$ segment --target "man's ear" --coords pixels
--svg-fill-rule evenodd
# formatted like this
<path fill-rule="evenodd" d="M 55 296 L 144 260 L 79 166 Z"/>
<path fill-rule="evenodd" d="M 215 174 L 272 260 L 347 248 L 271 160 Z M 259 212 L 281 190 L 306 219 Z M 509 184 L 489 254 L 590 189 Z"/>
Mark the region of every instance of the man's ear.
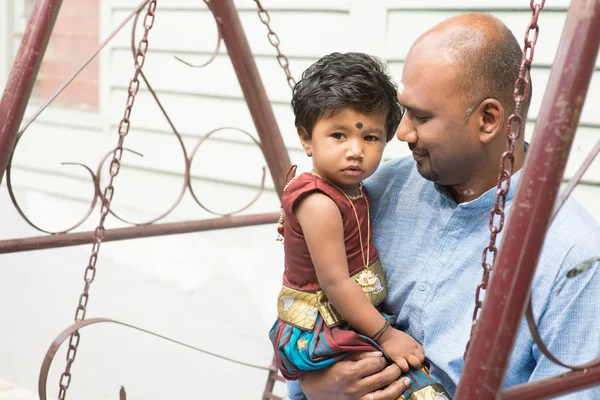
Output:
<path fill-rule="evenodd" d="M 301 142 L 302 146 L 304 149 L 308 157 L 312 157 L 313 150 L 312 147 L 312 142 L 308 135 L 307 131 L 302 127 L 297 127 L 297 132 Z"/>
<path fill-rule="evenodd" d="M 498 100 L 492 98 L 488 98 L 481 102 L 474 114 L 477 119 L 476 122 L 478 124 L 479 132 L 479 139 L 481 143 L 486 144 L 490 142 L 500 134 L 502 130 L 504 118 L 504 108 Z"/>

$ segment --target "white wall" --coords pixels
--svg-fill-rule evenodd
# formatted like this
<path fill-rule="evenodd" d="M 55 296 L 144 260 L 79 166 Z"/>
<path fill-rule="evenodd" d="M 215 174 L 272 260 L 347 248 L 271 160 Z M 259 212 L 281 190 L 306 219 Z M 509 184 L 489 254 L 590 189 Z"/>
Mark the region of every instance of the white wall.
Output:
<path fill-rule="evenodd" d="M 421 1 L 418 8 L 408 5 L 408 0 L 370 1 L 364 0 L 319 2 L 268 0 L 264 4 L 270 11 L 273 28 L 281 39 L 281 49 L 289 57 L 291 70 L 296 77 L 321 55 L 334 51 L 368 51 L 386 60 L 394 77 L 398 79 L 401 75 L 404 57 L 411 43 L 428 27 L 459 12 L 469 9 L 486 9 L 503 19 L 521 41 L 531 13 L 525 0 L 487 1 L 485 8 L 475 1 Z M 202 2 L 195 0 L 178 0 L 158 5 L 160 12 L 149 38 L 150 48 L 145 72 L 184 140 L 188 153 L 202 135 L 217 127 L 232 126 L 244 129 L 258 137 L 224 45 L 216 60 L 206 68 L 192 69 L 175 60 L 175 55 L 196 63 L 206 60 L 214 48 L 216 33 L 214 20 Z M 124 30 L 101 55 L 101 108 L 99 114 L 80 111 L 66 114 L 61 110 L 43 116 L 24 137 L 15 156 L 15 181 L 24 186 L 84 199 L 90 196 L 87 186 L 80 181 L 86 178 L 85 171 L 59 165 L 64 161 L 84 162 L 95 169 L 100 158 L 116 143 L 116 129 L 123 112 L 128 82 L 133 73 L 129 30 Z M 126 152 L 125 167 L 120 175 L 116 201 L 120 206 L 159 212 L 173 203 L 173 190 L 179 190 L 184 168 L 182 151 L 169 126 L 147 90 L 142 89 L 136 100 L 133 116 L 133 126 L 125 146 L 144 154 L 142 158 Z M 217 181 L 225 183 L 228 191 L 237 192 L 242 184 L 244 192 L 258 186 L 264 161 L 261 152 L 243 135 L 227 132 L 204 144 L 192 167 L 195 185 Z M 311 165 L 300 148 L 293 124 L 293 115 L 289 106 L 290 90 L 267 39 L 265 26 L 259 21 L 253 0 L 239 0 L 236 4 L 292 161 L 305 170 Z M 564 21 L 568 0 L 546 5 L 540 20 L 540 36 L 536 49 L 533 71 L 534 94 L 526 136 L 531 137 Z M 581 163 L 589 150 L 600 138 L 600 116 L 594 112 L 600 105 L 600 60 L 581 117 L 581 127 L 576 137 L 565 178 L 569 178 Z M 101 7 L 102 37 L 106 36 L 136 4 L 136 0 L 104 0 Z M 575 195 L 600 219 L 600 209 L 593 207 L 595 198 L 583 193 L 594 193 L 600 182 L 600 161 L 596 161 L 589 170 Z M 386 159 L 409 154 L 405 144 L 394 141 L 386 149 Z M 258 206 L 273 210 L 277 208 L 277 197 L 272 192 L 261 199 Z M 212 205 L 220 205 L 223 193 L 205 193 Z M 147 184 L 158 180 L 165 186 L 158 192 Z M 239 196 L 239 206 L 253 196 Z M 186 215 L 193 210 L 178 210 L 178 216 Z M 138 202 L 137 193 L 146 196 L 145 202 Z M 369 29 L 364 29 L 364 21 L 369 21 Z M 271 180 L 267 179 L 267 188 L 272 188 Z M 45 175 L 47 179 L 38 179 L 39 174 Z"/>
<path fill-rule="evenodd" d="M 282 247 L 273 241 L 274 226 L 267 226 L 106 244 L 102 246 L 98 275 L 92 289 L 88 317 L 104 316 L 130 322 L 245 361 L 268 364 L 271 355 L 266 333 L 275 314 L 274 303 L 281 271 Z M 47 229 L 61 229 L 76 221 L 84 212 L 93 193 L 84 169 L 59 165 L 63 161 L 82 162 L 94 169 L 102 156 L 116 144 L 116 128 L 123 111 L 126 88 L 134 70 L 129 51 L 129 32 L 124 32 L 101 54 L 101 107 L 100 111 L 50 108 L 26 133 L 15 155 L 13 179 L 18 198 L 32 219 Z M 412 1 L 328 0 L 263 0 L 295 77 L 321 56 L 332 51 L 365 51 L 386 59 L 396 80 L 401 74 L 404 56 L 413 40 L 430 26 L 452 15 L 469 9 L 488 10 L 503 19 L 521 40 L 530 16 L 528 0 L 451 1 L 421 0 L 417 9 Z M 115 327 L 97 327 L 84 332 L 73 376 L 73 398 L 115 398 L 120 384 L 125 384 L 133 398 L 235 398 L 241 391 L 247 399 L 259 398 L 267 374 L 238 368 Z M 215 40 L 214 20 L 200 0 L 173 0 L 159 3 L 155 26 L 149 35 L 150 49 L 145 71 L 190 151 L 204 133 L 221 126 L 237 126 L 258 137 L 224 47 L 214 63 L 203 69 L 190 69 L 172 58 L 176 55 L 199 64 L 211 54 Z M 13 328 L 0 330 L 0 376 L 35 392 L 40 361 L 51 340 L 72 320 L 90 246 L 70 248 L 0 256 L 0 304 L 14 304 L 0 309 L 2 324 Z M 181 149 L 147 90 L 141 90 L 134 107 L 132 129 L 125 146 L 144 154 L 143 159 L 126 153 L 124 167 L 116 180 L 115 209 L 135 221 L 146 221 L 170 206 L 181 186 L 183 169 Z M 252 198 L 265 164 L 257 148 L 241 135 L 229 134 L 207 142 L 193 164 L 194 186 L 208 205 L 224 212 L 235 209 Z M 254 1 L 240 0 L 236 3 L 293 164 L 308 170 L 309 164 L 297 141 L 289 102 L 291 93 L 266 37 L 267 30 L 257 17 Z M 531 136 L 569 1 L 548 2 L 542 13 L 533 73 L 534 95 L 527 133 Z M 600 117 L 594 112 L 600 105 L 600 67 L 596 68 L 566 174 L 570 177 L 600 136 Z M 0 193 L 0 239 L 38 235 L 17 216 L 2 185 Z M 596 161 L 574 194 L 600 220 L 600 161 Z M 137 2 L 133 0 L 104 0 L 101 6 L 101 37 L 105 37 Z M 187 196 L 168 221 L 210 217 Z M 279 208 L 276 195 L 270 189 L 248 213 L 275 211 Z M 407 155 L 407 145 L 393 141 L 386 150 L 386 159 Z M 55 393 L 58 369 L 63 366 L 61 354 L 52 373 L 49 393 Z M 96 212 L 81 229 L 93 229 L 98 217 Z M 230 385 L 224 374 L 237 373 L 238 385 Z M 23 27 L 16 10 L 15 28 Z M 18 39 L 13 39 L 11 52 L 17 51 Z M 110 227 L 122 225 L 110 218 Z M 219 303 L 224 312 L 212 306 Z"/>

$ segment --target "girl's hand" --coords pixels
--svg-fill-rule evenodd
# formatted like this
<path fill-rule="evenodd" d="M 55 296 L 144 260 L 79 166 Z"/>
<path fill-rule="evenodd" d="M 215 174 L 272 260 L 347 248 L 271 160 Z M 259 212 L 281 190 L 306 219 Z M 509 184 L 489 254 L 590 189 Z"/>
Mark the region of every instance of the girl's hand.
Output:
<path fill-rule="evenodd" d="M 424 351 L 422 346 L 417 341 L 407 334 L 391 327 L 382 335 L 379 341 L 379 344 L 392 360 L 402 371 L 407 372 L 411 366 L 414 368 L 418 369 L 424 361 Z"/>

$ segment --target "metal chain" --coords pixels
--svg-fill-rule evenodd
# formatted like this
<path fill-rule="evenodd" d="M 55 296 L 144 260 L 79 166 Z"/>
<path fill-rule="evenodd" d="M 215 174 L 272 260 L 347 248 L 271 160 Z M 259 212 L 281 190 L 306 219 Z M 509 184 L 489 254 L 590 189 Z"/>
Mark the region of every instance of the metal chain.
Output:
<path fill-rule="evenodd" d="M 516 141 L 520 137 L 523 126 L 523 118 L 520 114 L 522 104 L 528 97 L 530 88 L 529 73 L 533 58 L 534 49 L 539 33 L 538 19 L 540 11 L 544 6 L 545 0 L 538 1 L 530 0 L 530 6 L 533 12 L 532 17 L 525 34 L 523 54 L 518 77 L 514 86 L 514 94 L 515 108 L 513 113 L 508 119 L 506 133 L 508 140 L 506 151 L 501 155 L 500 170 L 497 182 L 497 189 L 494 206 L 490 213 L 489 221 L 490 239 L 489 244 L 483 249 L 482 258 L 483 275 L 482 280 L 477 287 L 475 297 L 475 306 L 472 318 L 472 325 L 470 337 L 465 350 L 466 356 L 484 300 L 481 299 L 487 288 L 497 252 L 496 237 L 502 230 L 504 225 L 506 197 L 510 188 L 510 183 L 514 167 L 514 150 Z M 487 259 L 491 253 L 491 262 Z"/>
<path fill-rule="evenodd" d="M 116 147 L 113 151 L 113 157 L 109 169 L 110 178 L 108 184 L 103 191 L 100 221 L 94 232 L 92 250 L 88 265 L 85 270 L 84 277 L 85 285 L 78 304 L 75 315 L 75 323 L 79 322 L 85 318 L 89 296 L 89 291 L 91 284 L 94 280 L 96 272 L 96 264 L 101 243 L 104 237 L 105 231 L 104 223 L 110 209 L 110 205 L 114 194 L 113 180 L 119 173 L 123 151 L 124 138 L 129 133 L 131 111 L 140 86 L 139 77 L 144 64 L 148 46 L 148 34 L 154 23 L 157 0 L 149 0 L 144 21 L 144 34 L 137 47 L 135 55 L 135 72 L 128 88 L 128 96 L 123 117 L 118 126 L 119 139 Z M 65 369 L 60 378 L 59 385 L 59 399 L 64 400 L 71 381 L 71 368 L 76 355 L 80 339 L 79 331 L 75 331 L 70 337 L 66 359 L 67 363 Z"/>
<path fill-rule="evenodd" d="M 272 29 L 270 25 L 271 20 L 268 12 L 264 9 L 259 0 L 254 0 L 257 5 L 258 9 L 258 14 L 261 21 L 267 28 L 268 32 L 267 36 L 272 46 L 276 49 L 277 53 L 277 60 L 287 77 L 287 82 L 292 90 L 296 84 L 296 82 L 290 71 L 288 58 L 282 53 L 279 47 L 280 43 L 280 40 L 278 36 Z"/>

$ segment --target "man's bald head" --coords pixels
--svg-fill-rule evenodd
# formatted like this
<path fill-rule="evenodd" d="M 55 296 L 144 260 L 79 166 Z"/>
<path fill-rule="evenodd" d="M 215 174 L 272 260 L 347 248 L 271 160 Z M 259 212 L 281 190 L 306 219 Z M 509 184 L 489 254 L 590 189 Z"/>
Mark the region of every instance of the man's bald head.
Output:
<path fill-rule="evenodd" d="M 485 98 L 494 98 L 500 102 L 505 110 L 505 119 L 511 113 L 514 107 L 513 93 L 515 81 L 518 77 L 522 55 L 522 51 L 515 37 L 502 21 L 492 15 L 484 13 L 467 13 L 456 16 L 441 23 L 429 30 L 418 39 L 412 47 L 407 58 L 414 57 L 431 57 L 431 55 L 441 56 L 447 61 L 457 66 L 460 71 L 460 80 L 461 96 L 464 100 L 466 119 L 471 113 Z M 529 95 L 522 107 L 522 114 L 526 115 L 530 103 L 531 89 Z"/>

